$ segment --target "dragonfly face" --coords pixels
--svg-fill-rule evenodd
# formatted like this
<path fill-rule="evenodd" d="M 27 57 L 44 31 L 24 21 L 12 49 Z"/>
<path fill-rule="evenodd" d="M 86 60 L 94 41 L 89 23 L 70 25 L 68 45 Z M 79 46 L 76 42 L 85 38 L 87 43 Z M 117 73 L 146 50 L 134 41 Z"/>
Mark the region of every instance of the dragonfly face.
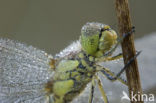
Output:
<path fill-rule="evenodd" d="M 111 29 L 108 25 L 106 25 L 99 23 L 88 23 L 82 27 L 80 41 L 81 41 L 82 49 L 88 54 L 99 57 L 103 55 L 106 52 L 111 49 L 113 45 L 117 43 L 117 35 L 115 31 Z"/>
<path fill-rule="evenodd" d="M 0 103 L 26 103 L 30 102 L 37 103 L 67 103 L 71 101 L 78 95 L 83 91 L 87 84 L 96 78 L 99 82 L 98 78 L 95 72 L 102 71 L 102 73 L 107 73 L 106 76 L 110 75 L 115 76 L 112 72 L 104 68 L 97 65 L 98 60 L 112 60 L 118 59 L 122 57 L 121 55 L 113 57 L 108 56 L 107 58 L 104 54 L 112 48 L 112 46 L 116 44 L 117 40 L 117 35 L 115 31 L 111 29 L 108 25 L 97 23 L 88 23 L 82 27 L 80 39 L 79 41 L 75 42 L 55 56 L 54 58 L 50 58 L 45 52 L 32 47 L 33 46 L 27 46 L 23 44 L 11 40 L 5 39 L 0 39 L 0 96 Z M 126 84 L 122 79 L 118 78 L 117 79 Z M 107 99 L 103 96 L 105 103 L 107 103 Z M 102 91 L 102 95 L 105 95 L 104 91 L 101 89 L 99 90 Z M 101 84 L 99 84 L 99 87 L 102 88 Z M 92 98 L 88 101 L 92 102 Z"/>

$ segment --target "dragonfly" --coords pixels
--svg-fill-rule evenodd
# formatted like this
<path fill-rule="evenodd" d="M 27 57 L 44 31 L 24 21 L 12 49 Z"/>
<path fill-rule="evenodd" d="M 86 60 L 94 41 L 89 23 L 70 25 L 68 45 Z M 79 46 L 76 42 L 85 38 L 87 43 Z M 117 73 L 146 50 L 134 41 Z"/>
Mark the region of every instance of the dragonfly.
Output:
<path fill-rule="evenodd" d="M 130 60 L 126 66 L 125 66 L 116 74 L 109 69 L 99 65 L 100 61 L 101 62 L 116 60 L 122 58 L 122 53 L 112 56 L 113 52 L 115 51 L 117 47 L 120 43 L 126 36 L 119 39 L 116 32 L 109 26 L 105 24 L 95 22 L 86 23 L 83 27 L 82 26 L 80 39 L 74 42 L 62 51 L 54 56 L 48 54 L 44 51 L 38 49 L 32 46 L 29 46 L 23 43 L 20 43 L 16 41 L 4 38 L 0 38 L 0 103 L 69 103 L 75 99 L 86 87 L 88 83 L 91 83 L 91 86 L 88 103 L 92 103 L 94 95 L 95 81 L 96 80 L 100 91 L 103 98 L 104 103 L 108 103 L 107 95 L 104 90 L 101 82 L 97 74 L 100 73 L 112 82 L 118 80 L 123 84 L 127 85 L 127 82 L 119 76 L 126 70 L 126 69 L 129 64 L 141 53 L 139 52 L 132 58 Z M 130 33 L 127 33 L 128 36 Z"/>

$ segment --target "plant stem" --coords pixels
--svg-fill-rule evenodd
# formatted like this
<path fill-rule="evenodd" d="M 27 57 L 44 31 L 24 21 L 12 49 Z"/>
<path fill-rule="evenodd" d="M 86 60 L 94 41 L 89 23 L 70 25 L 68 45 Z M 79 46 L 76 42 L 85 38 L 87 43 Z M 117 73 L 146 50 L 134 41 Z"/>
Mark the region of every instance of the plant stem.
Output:
<path fill-rule="evenodd" d="M 131 103 L 143 103 L 143 101 L 141 101 L 141 98 L 142 91 L 140 79 L 138 67 L 136 58 L 128 67 L 126 70 L 126 74 L 128 83 L 129 93 L 131 101 Z M 120 34 L 120 36 L 122 36 L 126 33 L 130 32 L 132 30 L 132 26 L 130 17 L 130 13 L 128 4 L 128 0 L 115 0 L 115 6 L 117 14 L 119 30 Z M 133 32 L 132 34 L 126 37 L 125 38 L 121 44 L 122 46 L 123 56 L 124 60 L 124 64 L 126 65 L 130 59 L 134 57 L 136 53 L 134 45 L 134 43 Z M 137 101 L 134 100 L 134 98 L 132 98 L 132 94 L 136 94 L 140 95 L 140 99 L 137 95 L 136 97 Z M 140 101 L 138 101 L 139 99 Z"/>

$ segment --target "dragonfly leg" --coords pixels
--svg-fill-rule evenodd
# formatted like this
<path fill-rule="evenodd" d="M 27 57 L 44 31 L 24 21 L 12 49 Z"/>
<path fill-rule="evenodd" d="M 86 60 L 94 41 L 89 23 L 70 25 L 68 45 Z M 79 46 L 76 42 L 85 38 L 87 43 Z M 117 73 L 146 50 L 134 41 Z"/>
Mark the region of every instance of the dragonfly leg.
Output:
<path fill-rule="evenodd" d="M 134 57 L 130 59 L 126 65 L 119 71 L 121 72 L 118 72 L 116 76 L 117 78 L 120 77 L 120 76 L 127 68 L 137 57 L 138 56 L 140 56 L 138 55 L 142 52 L 141 51 L 137 52 L 137 53 Z"/>
<path fill-rule="evenodd" d="M 95 84 L 94 78 L 93 77 L 91 84 L 90 92 L 89 99 L 88 103 L 93 103 L 94 92 Z"/>
<path fill-rule="evenodd" d="M 137 52 L 137 53 L 134 57 L 130 59 L 126 65 L 119 71 L 116 75 L 108 69 L 106 68 L 101 67 L 103 66 L 99 66 L 98 70 L 100 68 L 103 70 L 100 70 L 102 74 L 104 74 L 109 80 L 113 81 L 118 80 L 122 83 L 127 85 L 126 81 L 119 77 L 121 76 L 121 75 L 127 68 L 134 60 L 135 58 L 136 60 L 136 57 L 142 52 L 141 51 Z"/>
<path fill-rule="evenodd" d="M 109 103 L 108 100 L 108 99 L 104 90 L 102 84 L 100 80 L 97 76 L 95 76 L 98 83 L 98 86 L 103 98 L 104 102 L 105 103 Z"/>
<path fill-rule="evenodd" d="M 110 61 L 117 60 L 123 58 L 123 57 L 122 53 L 120 53 L 112 57 L 103 57 L 97 58 L 97 61 L 100 62 Z"/>
<path fill-rule="evenodd" d="M 116 77 L 116 74 L 108 69 L 109 68 L 101 68 L 104 69 L 100 71 L 106 78 L 113 82 L 117 80 L 121 82 L 123 84 L 127 85 L 127 81 L 120 77 Z"/>

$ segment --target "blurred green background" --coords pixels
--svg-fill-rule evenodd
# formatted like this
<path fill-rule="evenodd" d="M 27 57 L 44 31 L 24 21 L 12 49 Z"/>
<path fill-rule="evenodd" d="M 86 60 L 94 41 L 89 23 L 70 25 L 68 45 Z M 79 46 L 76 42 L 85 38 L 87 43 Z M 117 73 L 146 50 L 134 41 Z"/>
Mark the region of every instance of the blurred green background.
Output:
<path fill-rule="evenodd" d="M 58 0 L 0 0 L 0 37 L 5 37 L 20 41 L 44 50 L 53 55 L 63 49 L 73 41 L 78 39 L 80 34 L 81 27 L 87 22 L 99 22 L 109 24 L 113 29 L 117 30 L 117 22 L 115 10 L 114 5 L 114 0 Z M 130 0 L 130 5 L 131 15 L 133 24 L 136 28 L 135 37 L 139 37 L 146 34 L 156 31 L 156 24 L 155 20 L 156 16 L 156 0 Z"/>

